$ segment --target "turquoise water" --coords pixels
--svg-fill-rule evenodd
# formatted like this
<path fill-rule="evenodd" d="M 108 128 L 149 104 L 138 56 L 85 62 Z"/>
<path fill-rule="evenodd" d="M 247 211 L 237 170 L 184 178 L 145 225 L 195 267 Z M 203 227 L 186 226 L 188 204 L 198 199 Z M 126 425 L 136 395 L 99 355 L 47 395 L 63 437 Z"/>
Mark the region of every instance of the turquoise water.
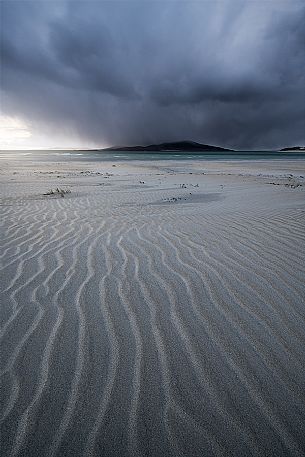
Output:
<path fill-rule="evenodd" d="M 305 159 L 305 152 L 288 152 L 266 151 L 243 151 L 223 153 L 224 152 L 215 152 L 193 153 L 188 151 L 171 153 L 151 152 L 131 152 L 113 151 L 109 152 L 81 150 L 15 150 L 13 151 L 0 151 L 0 160 L 7 160 L 12 159 L 25 161 L 30 160 L 58 162 L 77 161 L 120 161 L 137 160 L 146 161 L 157 160 L 192 160 L 190 159 L 215 161 L 220 160 L 246 160 L 291 159 L 295 160 L 300 159 Z"/>

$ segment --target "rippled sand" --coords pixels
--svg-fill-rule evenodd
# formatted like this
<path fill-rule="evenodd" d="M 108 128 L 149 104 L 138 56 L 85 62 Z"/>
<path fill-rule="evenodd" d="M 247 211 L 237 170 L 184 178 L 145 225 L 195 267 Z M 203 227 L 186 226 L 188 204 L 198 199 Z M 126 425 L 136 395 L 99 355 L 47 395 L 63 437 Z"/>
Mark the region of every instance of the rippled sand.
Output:
<path fill-rule="evenodd" d="M 305 456 L 305 179 L 305 163 L 301 160 L 296 163 L 285 161 L 218 163 L 198 162 L 122 163 L 110 164 L 5 162 L 1 172 L 1 399 L 2 407 L 1 456 L 114 456 L 186 456 Z M 43 194 L 58 187 L 72 190 L 63 197 Z"/>

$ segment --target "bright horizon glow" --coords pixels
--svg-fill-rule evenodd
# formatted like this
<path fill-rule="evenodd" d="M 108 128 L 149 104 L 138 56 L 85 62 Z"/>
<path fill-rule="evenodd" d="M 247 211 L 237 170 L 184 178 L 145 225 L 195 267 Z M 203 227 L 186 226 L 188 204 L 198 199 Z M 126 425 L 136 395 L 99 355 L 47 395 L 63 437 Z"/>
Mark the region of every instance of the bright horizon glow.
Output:
<path fill-rule="evenodd" d="M 1 115 L 0 118 L 0 149 L 13 149 L 22 148 L 23 144 L 27 140 L 33 136 L 28 125 L 23 121 L 17 117 L 13 117 Z"/>
<path fill-rule="evenodd" d="M 79 139 L 76 135 L 71 134 L 66 136 L 56 136 L 52 133 L 47 136 L 36 132 L 34 127 L 29 123 L 15 116 L 0 115 L 0 150 L 22 150 L 69 149 L 73 150 L 82 149 L 104 148 L 108 146 L 104 144 L 100 145 L 89 141 L 85 143 Z"/>

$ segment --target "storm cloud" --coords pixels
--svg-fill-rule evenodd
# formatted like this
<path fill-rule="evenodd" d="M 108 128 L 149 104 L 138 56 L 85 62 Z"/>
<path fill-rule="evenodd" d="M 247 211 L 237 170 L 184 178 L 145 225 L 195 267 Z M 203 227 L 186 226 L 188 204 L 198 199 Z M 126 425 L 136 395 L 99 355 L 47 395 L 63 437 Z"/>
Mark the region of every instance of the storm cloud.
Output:
<path fill-rule="evenodd" d="M 4 115 L 17 117 L 31 124 L 32 129 L 54 137 L 70 136 L 95 145 L 138 144 L 186 139 L 235 148 L 274 148 L 305 143 L 305 6 L 303 1 L 223 1 L 170 1 L 166 2 L 144 1 L 83 1 L 1 1 L 1 110 Z"/>

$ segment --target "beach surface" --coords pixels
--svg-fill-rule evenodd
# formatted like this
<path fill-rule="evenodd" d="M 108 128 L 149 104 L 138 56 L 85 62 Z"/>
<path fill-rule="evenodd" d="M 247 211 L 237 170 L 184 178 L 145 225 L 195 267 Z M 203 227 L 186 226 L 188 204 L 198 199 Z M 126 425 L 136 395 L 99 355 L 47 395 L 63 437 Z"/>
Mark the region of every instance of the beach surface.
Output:
<path fill-rule="evenodd" d="M 305 451 L 305 160 L 221 161 L 188 160 L 89 162 L 40 162 L 12 159 L 2 160 L 0 177 L 1 211 L 1 456 L 30 457 L 94 456 L 111 457 L 293 456 L 304 457 Z"/>

